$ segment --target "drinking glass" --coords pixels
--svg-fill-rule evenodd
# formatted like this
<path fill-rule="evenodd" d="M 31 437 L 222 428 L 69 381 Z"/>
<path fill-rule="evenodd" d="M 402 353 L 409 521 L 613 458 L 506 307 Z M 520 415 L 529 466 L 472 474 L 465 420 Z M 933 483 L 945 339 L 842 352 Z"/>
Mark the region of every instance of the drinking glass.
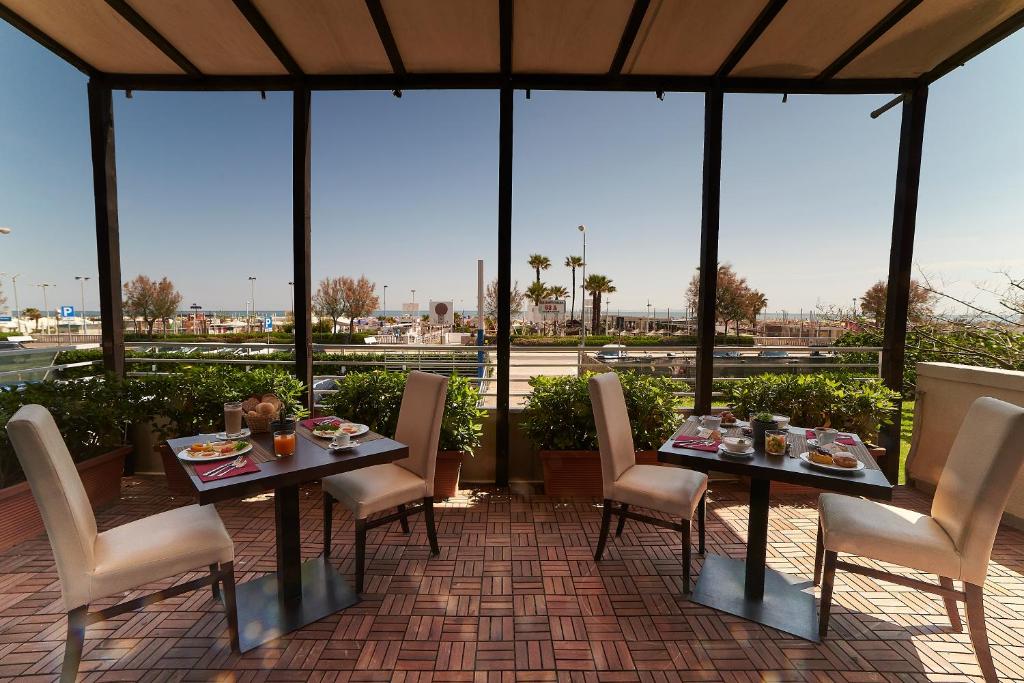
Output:
<path fill-rule="evenodd" d="M 224 412 L 225 432 L 228 437 L 240 435 L 242 428 L 242 409 L 241 402 L 234 401 L 224 403 Z"/>
<path fill-rule="evenodd" d="M 786 453 L 788 441 L 788 430 L 767 430 L 765 433 L 765 453 L 772 455 L 783 455 Z"/>
<path fill-rule="evenodd" d="M 274 448 L 275 454 L 278 458 L 290 456 L 294 454 L 296 445 L 296 435 L 294 431 L 278 431 L 274 432 Z"/>

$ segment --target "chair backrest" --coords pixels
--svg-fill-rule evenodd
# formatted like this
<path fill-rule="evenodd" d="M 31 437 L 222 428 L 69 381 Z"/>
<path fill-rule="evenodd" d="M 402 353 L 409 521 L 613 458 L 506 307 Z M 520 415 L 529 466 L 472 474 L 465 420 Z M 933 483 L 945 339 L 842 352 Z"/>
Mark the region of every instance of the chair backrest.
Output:
<path fill-rule="evenodd" d="M 951 448 L 949 456 L 939 479 L 932 505 L 932 516 L 948 533 L 961 556 L 961 580 L 983 586 L 996 533 L 1012 487 L 1024 462 L 1024 408 L 989 397 L 982 397 L 975 400 L 968 411 Z"/>
<path fill-rule="evenodd" d="M 612 484 L 628 469 L 637 463 L 631 426 L 620 380 L 616 373 L 610 372 L 596 375 L 589 380 L 588 385 L 597 431 L 602 470 L 604 494 L 606 498 L 611 496 Z"/>
<path fill-rule="evenodd" d="M 32 491 L 50 540 L 66 603 L 75 601 L 75 586 L 81 585 L 83 578 L 95 568 L 94 549 L 97 536 L 97 528 L 94 513 L 78 472 L 52 415 L 41 405 L 27 405 L 20 408 L 7 424 L 7 432 Z M 69 610 L 80 605 L 68 603 Z"/>
<path fill-rule="evenodd" d="M 423 478 L 426 482 L 427 496 L 433 496 L 434 477 L 440 432 L 446 400 L 448 379 L 436 374 L 416 371 L 409 373 L 402 400 L 395 436 L 396 440 L 408 446 L 410 456 L 395 463 Z"/>

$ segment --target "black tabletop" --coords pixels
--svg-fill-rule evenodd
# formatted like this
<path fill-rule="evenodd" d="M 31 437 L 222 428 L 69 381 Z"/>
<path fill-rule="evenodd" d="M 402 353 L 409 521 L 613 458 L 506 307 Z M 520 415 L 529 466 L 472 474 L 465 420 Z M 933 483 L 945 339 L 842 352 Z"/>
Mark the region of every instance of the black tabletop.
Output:
<path fill-rule="evenodd" d="M 695 433 L 697 428 L 696 418 L 690 418 L 659 450 L 659 461 L 682 466 L 701 471 L 714 471 L 812 487 L 830 491 L 887 500 L 891 499 L 893 486 L 878 467 L 859 438 L 853 435 L 855 445 L 849 449 L 853 455 L 865 463 L 865 469 L 848 472 L 831 472 L 816 468 L 791 455 L 797 455 L 804 447 L 804 430 L 800 428 L 790 428 L 793 454 L 789 455 L 768 455 L 761 451 L 746 459 L 720 455 L 720 453 L 673 447 L 673 442 L 679 434 Z"/>

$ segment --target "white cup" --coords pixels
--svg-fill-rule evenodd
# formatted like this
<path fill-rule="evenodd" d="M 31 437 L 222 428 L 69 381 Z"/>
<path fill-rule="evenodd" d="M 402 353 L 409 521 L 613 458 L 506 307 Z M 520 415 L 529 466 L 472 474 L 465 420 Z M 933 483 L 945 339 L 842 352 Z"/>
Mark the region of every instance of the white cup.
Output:
<path fill-rule="evenodd" d="M 831 428 L 823 428 L 819 427 L 814 429 L 815 436 L 819 446 L 823 446 L 828 445 L 834 442 L 838 434 L 838 430 Z"/>
<path fill-rule="evenodd" d="M 347 448 L 351 446 L 351 437 L 348 433 L 342 432 L 338 432 L 333 438 L 330 445 L 334 448 Z"/>
<path fill-rule="evenodd" d="M 777 415 L 773 415 L 773 420 L 777 422 L 778 429 L 788 429 L 790 422 L 790 417 L 786 416 Z"/>
<path fill-rule="evenodd" d="M 706 415 L 701 418 L 701 426 L 711 431 L 719 430 L 721 425 L 721 416 Z"/>
<path fill-rule="evenodd" d="M 752 445 L 752 439 L 744 437 L 723 437 L 722 444 L 727 451 L 734 453 L 745 453 Z"/>

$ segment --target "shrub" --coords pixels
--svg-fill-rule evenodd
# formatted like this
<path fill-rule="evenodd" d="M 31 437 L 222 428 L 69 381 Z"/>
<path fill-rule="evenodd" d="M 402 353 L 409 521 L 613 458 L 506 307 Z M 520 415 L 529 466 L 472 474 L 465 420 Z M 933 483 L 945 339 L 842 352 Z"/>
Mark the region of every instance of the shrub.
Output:
<path fill-rule="evenodd" d="M 834 428 L 857 433 L 864 439 L 874 439 L 880 427 L 891 423 L 894 410 L 894 401 L 899 398 L 899 394 L 886 388 L 879 379 L 866 380 L 839 373 L 819 373 L 810 375 L 763 374 L 730 384 L 725 391 L 728 400 L 739 417 L 744 418 L 762 411 L 788 415 L 794 425 L 810 427 L 818 426 L 829 420 Z"/>
<path fill-rule="evenodd" d="M 587 384 L 592 372 L 579 376 L 539 376 L 530 379 L 532 391 L 527 398 L 520 425 L 527 438 L 540 450 L 596 450 L 598 446 L 596 428 Z M 631 372 L 622 372 L 618 375 L 622 384 L 636 449 L 643 450 L 658 448 L 675 430 L 681 419 L 679 412 L 680 400 L 674 394 L 676 386 L 670 379 Z"/>
<path fill-rule="evenodd" d="M 697 341 L 695 335 L 643 336 L 590 335 L 586 336 L 586 347 L 598 347 L 608 344 L 621 344 L 625 346 L 696 346 Z M 560 337 L 535 335 L 516 335 L 511 338 L 511 345 L 516 346 L 557 346 L 574 347 L 579 345 L 579 338 L 575 336 L 564 336 Z M 754 338 L 749 336 L 716 335 L 715 344 L 722 346 L 754 346 Z M 496 339 L 492 336 L 486 340 L 488 344 L 496 344 Z"/>
<path fill-rule="evenodd" d="M 325 397 L 321 402 L 329 413 L 369 426 L 375 432 L 390 436 L 395 434 L 403 394 L 409 373 L 379 370 L 349 374 L 339 381 L 338 391 Z M 484 412 L 479 406 L 480 396 L 475 384 L 463 377 L 453 374 L 449 379 L 439 444 L 440 451 L 460 451 L 472 454 L 480 445 Z"/>

